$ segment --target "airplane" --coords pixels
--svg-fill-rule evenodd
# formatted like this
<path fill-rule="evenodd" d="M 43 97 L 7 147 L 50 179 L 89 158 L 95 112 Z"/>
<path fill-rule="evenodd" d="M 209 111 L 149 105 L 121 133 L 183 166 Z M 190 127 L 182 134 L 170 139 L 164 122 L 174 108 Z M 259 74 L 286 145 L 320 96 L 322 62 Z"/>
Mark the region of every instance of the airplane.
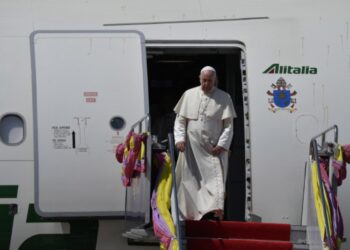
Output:
<path fill-rule="evenodd" d="M 152 182 L 151 169 L 130 187 L 124 188 L 120 176 L 121 165 L 115 159 L 116 146 L 124 141 L 131 128 L 141 131 L 150 130 L 149 141 L 164 142 L 173 125 L 173 108 L 184 91 L 199 84 L 198 77 L 201 68 L 209 64 L 217 70 L 218 86 L 231 95 L 237 114 L 231 152 L 225 208 L 225 221 L 260 221 L 306 225 L 305 191 L 308 181 L 307 172 L 311 138 L 335 124 L 339 130 L 339 144 L 350 143 L 349 121 L 347 115 L 350 69 L 349 2 L 341 0 L 333 1 L 238 1 L 147 1 L 36 1 L 2 0 L 0 4 L 0 101 L 0 226 L 5 233 L 0 242 L 0 249 L 27 249 L 46 241 L 54 250 L 70 242 L 81 249 L 114 249 L 118 246 L 128 249 L 126 239 L 121 236 L 131 225 L 135 226 L 139 221 L 124 218 L 139 218 L 146 223 L 151 221 L 149 204 Z M 350 225 L 350 203 L 346 200 L 350 185 L 346 180 L 338 189 L 338 200 L 343 213 L 345 236 Z M 343 249 L 349 248 L 349 242 L 343 242 Z"/>

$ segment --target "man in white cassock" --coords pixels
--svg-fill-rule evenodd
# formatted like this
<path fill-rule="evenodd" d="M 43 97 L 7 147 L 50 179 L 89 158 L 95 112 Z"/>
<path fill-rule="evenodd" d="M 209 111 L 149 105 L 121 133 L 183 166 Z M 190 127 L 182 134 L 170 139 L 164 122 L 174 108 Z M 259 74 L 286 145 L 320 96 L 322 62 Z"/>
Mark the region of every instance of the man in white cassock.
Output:
<path fill-rule="evenodd" d="M 215 68 L 207 66 L 200 71 L 200 86 L 187 90 L 178 102 L 174 109 L 175 113 L 177 114 L 174 127 L 174 134 L 176 147 L 179 151 L 179 155 L 176 168 L 176 182 L 178 189 L 177 193 L 181 220 L 200 220 L 204 215 L 212 213 L 219 219 L 223 218 L 224 201 L 228 162 L 228 153 L 233 135 L 233 120 L 236 116 L 230 95 L 216 87 L 217 78 Z"/>

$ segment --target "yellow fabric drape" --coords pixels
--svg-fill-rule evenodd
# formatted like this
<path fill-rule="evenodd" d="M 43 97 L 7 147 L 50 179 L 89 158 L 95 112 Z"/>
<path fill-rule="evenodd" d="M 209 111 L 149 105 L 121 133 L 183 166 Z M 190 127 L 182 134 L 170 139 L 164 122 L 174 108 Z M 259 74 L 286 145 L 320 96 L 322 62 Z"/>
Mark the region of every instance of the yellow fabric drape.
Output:
<path fill-rule="evenodd" d="M 158 185 L 156 201 L 158 210 L 160 215 L 161 215 L 169 229 L 174 238 L 176 234 L 175 230 L 175 226 L 169 211 L 170 207 L 171 198 L 172 180 L 172 175 L 171 166 L 172 168 L 171 160 L 168 154 L 165 154 L 165 158 L 163 167 L 160 180 Z M 172 239 L 171 250 L 178 250 L 178 243 L 177 239 Z M 161 244 L 160 248 L 165 250 L 164 244 Z"/>
<path fill-rule="evenodd" d="M 322 205 L 321 188 L 318 181 L 319 177 L 317 167 L 317 162 L 313 161 L 311 166 L 312 188 L 313 188 L 314 202 L 316 210 L 317 219 L 319 227 L 321 238 L 323 240 L 326 234 L 326 225 L 324 213 Z M 329 202 L 327 198 L 326 190 L 325 189 L 323 185 L 323 189 L 322 191 L 324 195 L 325 199 L 325 203 L 327 216 L 328 226 L 329 224 L 329 230 L 328 230 L 331 234 L 332 230 L 331 211 L 330 209 Z M 329 250 L 328 246 L 323 249 Z"/>

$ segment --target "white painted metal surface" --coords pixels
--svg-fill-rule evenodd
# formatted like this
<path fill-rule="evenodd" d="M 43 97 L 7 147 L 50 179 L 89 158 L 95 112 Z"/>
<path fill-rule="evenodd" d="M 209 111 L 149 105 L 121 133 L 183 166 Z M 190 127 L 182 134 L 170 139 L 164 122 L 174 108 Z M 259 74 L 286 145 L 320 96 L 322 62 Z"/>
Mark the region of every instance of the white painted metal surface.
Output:
<path fill-rule="evenodd" d="M 116 163 L 115 154 L 116 145 L 123 142 L 130 126 L 147 112 L 148 107 L 145 57 L 143 37 L 139 33 L 131 32 L 78 32 L 40 32 L 32 34 L 33 83 L 35 142 L 36 188 L 36 207 L 42 215 L 59 216 L 108 215 L 124 215 L 125 203 L 124 190 L 120 177 L 120 165 Z M 114 117 L 122 117 L 126 123 L 118 129 L 113 129 L 110 123 Z"/>

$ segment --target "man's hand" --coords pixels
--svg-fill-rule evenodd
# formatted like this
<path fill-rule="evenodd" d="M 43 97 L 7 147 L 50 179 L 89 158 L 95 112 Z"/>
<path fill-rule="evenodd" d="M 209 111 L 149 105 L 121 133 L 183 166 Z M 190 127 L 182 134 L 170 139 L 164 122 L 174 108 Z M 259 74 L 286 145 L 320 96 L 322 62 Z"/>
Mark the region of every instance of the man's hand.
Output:
<path fill-rule="evenodd" d="M 185 142 L 178 142 L 177 144 L 176 142 L 176 147 L 180 152 L 184 152 L 185 150 Z"/>
<path fill-rule="evenodd" d="M 212 150 L 212 154 L 215 156 L 219 156 L 222 152 L 226 150 L 226 149 L 220 146 L 215 146 Z"/>

